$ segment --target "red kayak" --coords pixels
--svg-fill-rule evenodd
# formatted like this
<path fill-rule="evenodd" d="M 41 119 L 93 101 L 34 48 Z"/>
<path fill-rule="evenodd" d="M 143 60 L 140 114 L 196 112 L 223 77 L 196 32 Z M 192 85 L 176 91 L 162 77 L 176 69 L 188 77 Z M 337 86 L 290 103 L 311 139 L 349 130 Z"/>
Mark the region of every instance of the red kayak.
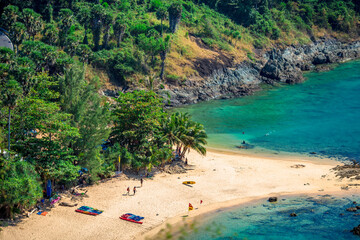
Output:
<path fill-rule="evenodd" d="M 127 214 L 123 214 L 120 218 L 120 219 L 136 223 L 141 224 L 143 224 L 143 222 L 139 221 L 145 218 L 140 216 L 139 216 L 129 213 L 125 213 Z"/>

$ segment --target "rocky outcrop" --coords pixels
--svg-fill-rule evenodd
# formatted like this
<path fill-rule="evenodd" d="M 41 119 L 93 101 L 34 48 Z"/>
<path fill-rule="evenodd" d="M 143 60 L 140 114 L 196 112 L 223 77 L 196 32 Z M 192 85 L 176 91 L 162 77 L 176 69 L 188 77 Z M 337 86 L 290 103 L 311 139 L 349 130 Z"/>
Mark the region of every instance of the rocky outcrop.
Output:
<path fill-rule="evenodd" d="M 357 210 L 357 208 L 355 207 L 349 207 L 351 208 L 347 208 L 346 211 L 352 212 L 356 212 Z"/>
<path fill-rule="evenodd" d="M 277 197 L 271 197 L 267 200 L 270 202 L 277 202 L 278 198 L 277 200 Z"/>
<path fill-rule="evenodd" d="M 350 44 L 346 44 L 333 40 L 325 40 L 327 41 L 313 43 L 309 45 L 297 47 L 293 46 L 289 47 L 284 50 L 273 50 L 264 57 L 268 60 L 260 72 L 261 76 L 269 78 L 276 81 L 288 83 L 298 83 L 304 80 L 302 72 L 313 69 L 316 65 L 334 63 L 342 62 L 360 57 L 360 42 L 355 42 Z"/>
<path fill-rule="evenodd" d="M 358 225 L 359 226 L 352 228 L 354 229 L 350 231 L 355 235 L 359 235 L 360 237 L 360 225 Z"/>
<path fill-rule="evenodd" d="M 196 81 L 188 80 L 180 86 L 171 86 L 166 90 L 161 93 L 165 98 L 169 98 L 169 106 L 176 106 L 214 99 L 220 99 L 244 96 L 251 94 L 255 91 L 260 89 L 260 83 L 273 84 L 277 82 L 292 84 L 304 81 L 303 72 L 315 69 L 316 65 L 342 62 L 360 57 L 360 42 L 344 43 L 332 39 L 317 42 L 304 46 L 291 46 L 284 49 L 273 49 L 272 51 L 265 53 L 259 61 L 255 63 L 245 61 L 233 68 L 227 68 L 225 67 L 213 70 L 211 75 L 201 81 L 197 80 Z"/>
<path fill-rule="evenodd" d="M 172 87 L 168 90 L 162 92 L 162 95 L 166 98 L 167 94 L 170 98 L 170 102 L 169 105 L 174 106 L 179 106 L 179 105 L 195 103 L 202 101 L 207 101 L 213 99 L 223 99 L 248 95 L 259 89 L 259 86 L 262 81 L 260 75 L 260 67 L 259 65 L 247 62 L 244 62 L 233 69 L 229 68 L 225 68 L 214 70 L 211 76 L 201 81 L 194 81 L 188 80 L 179 87 Z"/>

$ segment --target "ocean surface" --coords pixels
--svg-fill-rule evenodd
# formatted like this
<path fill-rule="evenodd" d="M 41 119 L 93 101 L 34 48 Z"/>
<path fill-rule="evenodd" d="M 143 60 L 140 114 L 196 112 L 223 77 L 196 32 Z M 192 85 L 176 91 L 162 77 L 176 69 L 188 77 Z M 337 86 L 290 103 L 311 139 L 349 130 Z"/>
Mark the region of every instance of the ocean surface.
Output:
<path fill-rule="evenodd" d="M 254 95 L 235 99 L 209 101 L 176 109 L 177 111 L 191 113 L 192 119 L 203 124 L 208 134 L 208 146 L 212 148 L 236 150 L 246 153 L 260 153 L 265 152 L 277 154 L 281 152 L 307 154 L 316 152 L 316 156 L 331 157 L 339 159 L 359 159 L 360 153 L 360 61 L 353 61 L 339 65 L 329 72 L 311 73 L 304 75 L 308 80 L 301 84 L 293 85 L 283 85 L 258 92 Z M 246 147 L 251 149 L 239 149 L 238 146 Z M 242 144 L 244 140 L 246 144 Z"/>
<path fill-rule="evenodd" d="M 236 99 L 224 100 L 217 100 L 196 104 L 176 109 L 176 111 L 191 113 L 192 119 L 203 124 L 208 134 L 208 146 L 212 148 L 238 151 L 242 153 L 257 154 L 278 154 L 272 156 L 299 154 L 320 157 L 330 157 L 339 160 L 360 159 L 360 61 L 352 61 L 337 66 L 329 72 L 311 73 L 306 74 L 307 81 L 301 84 L 293 85 L 283 85 L 259 91 L 254 95 Z M 285 198 L 274 204 L 264 201 L 251 205 L 238 207 L 224 212 L 215 213 L 202 219 L 189 234 L 181 238 L 190 240 L 213 239 L 227 239 L 270 240 L 274 239 L 291 240 L 306 240 L 310 239 L 319 240 L 354 240 L 360 238 L 349 231 L 360 223 L 360 215 L 345 211 L 346 208 L 353 206 L 352 201 L 360 202 L 359 195 L 352 198 L 336 198 L 328 196 Z M 296 213 L 298 217 L 289 217 L 292 212 Z"/>
<path fill-rule="evenodd" d="M 360 196 L 354 197 L 337 198 L 327 195 L 323 195 L 325 196 L 280 198 L 277 203 L 270 203 L 264 200 L 260 203 L 240 207 L 230 210 L 217 213 L 211 217 L 207 217 L 200 223 L 196 224 L 192 232 L 188 235 L 183 234 L 183 239 L 192 240 L 224 239 L 261 240 L 356 240 L 360 238 L 349 231 L 360 224 L 360 216 L 353 212 L 346 211 L 347 208 L 354 207 L 353 201 L 357 201 L 359 206 Z M 291 217 L 290 213 L 296 213 L 297 217 Z"/>

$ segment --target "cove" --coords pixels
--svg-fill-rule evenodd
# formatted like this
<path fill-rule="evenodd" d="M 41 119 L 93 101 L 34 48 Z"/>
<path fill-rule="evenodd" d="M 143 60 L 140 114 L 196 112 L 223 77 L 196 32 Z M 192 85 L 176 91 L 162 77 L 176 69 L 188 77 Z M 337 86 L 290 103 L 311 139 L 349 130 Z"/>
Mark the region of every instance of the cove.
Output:
<path fill-rule="evenodd" d="M 244 153 L 259 153 L 265 150 L 276 154 L 280 152 L 295 153 L 305 153 L 316 152 L 317 156 L 332 157 L 340 159 L 360 159 L 360 60 L 341 64 L 329 72 L 314 72 L 306 74 L 307 82 L 295 85 L 283 85 L 258 92 L 254 95 L 235 99 L 217 100 L 195 104 L 176 109 L 177 111 L 189 113 L 194 120 L 203 124 L 208 134 L 208 145 L 212 148 L 237 150 L 236 146 L 242 146 L 243 140 L 255 149 L 237 149 Z"/>
<path fill-rule="evenodd" d="M 265 200 L 260 204 L 258 203 L 214 214 L 204 218 L 202 222 L 198 223 L 185 239 L 191 240 L 214 239 L 223 239 L 274 240 L 278 239 L 291 240 L 306 240 L 310 239 L 323 240 L 346 240 L 359 239 L 349 231 L 359 224 L 360 216 L 355 213 L 346 211 L 347 208 L 356 206 L 353 201 L 360 200 L 359 197 L 335 197 L 328 195 L 321 195 L 312 197 L 281 197 L 277 203 L 270 203 Z M 291 213 L 297 213 L 295 217 L 290 216 Z"/>

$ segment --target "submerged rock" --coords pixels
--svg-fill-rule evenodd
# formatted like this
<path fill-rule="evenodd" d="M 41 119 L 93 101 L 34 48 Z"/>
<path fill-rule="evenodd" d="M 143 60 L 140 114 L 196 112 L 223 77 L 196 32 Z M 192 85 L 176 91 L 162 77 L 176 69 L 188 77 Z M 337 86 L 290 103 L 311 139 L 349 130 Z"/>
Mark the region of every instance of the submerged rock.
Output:
<path fill-rule="evenodd" d="M 359 235 L 360 237 L 360 225 L 358 225 L 359 226 L 352 228 L 354 229 L 350 231 L 355 235 Z"/>
<path fill-rule="evenodd" d="M 291 213 L 290 216 L 292 217 L 296 217 L 298 215 L 295 213 Z"/>
<path fill-rule="evenodd" d="M 277 202 L 277 197 L 271 197 L 267 200 L 270 202 Z"/>
<path fill-rule="evenodd" d="M 355 207 L 349 207 L 351 208 L 347 208 L 346 211 L 351 212 L 356 212 L 357 210 L 357 208 Z"/>

